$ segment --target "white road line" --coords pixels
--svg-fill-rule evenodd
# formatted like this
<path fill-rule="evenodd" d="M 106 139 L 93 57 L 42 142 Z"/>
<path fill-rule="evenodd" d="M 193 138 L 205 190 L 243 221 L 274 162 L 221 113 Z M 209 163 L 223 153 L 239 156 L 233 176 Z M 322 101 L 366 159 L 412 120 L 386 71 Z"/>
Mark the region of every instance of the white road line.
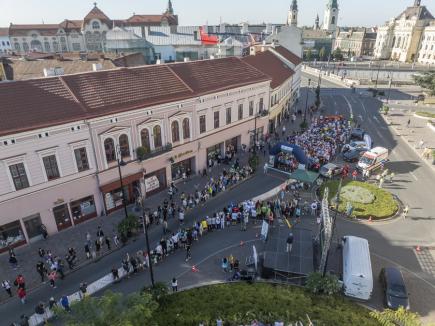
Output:
<path fill-rule="evenodd" d="M 362 115 L 358 115 L 359 119 L 362 121 L 364 121 L 364 119 Z"/>
<path fill-rule="evenodd" d="M 411 171 L 410 173 L 411 175 L 415 180 L 416 181 L 418 181 L 418 179 L 414 173 L 414 172 Z"/>
<path fill-rule="evenodd" d="M 354 115 L 353 113 L 353 109 L 351 104 L 347 98 L 346 96 L 342 95 L 345 100 L 347 103 L 350 110 L 350 115 L 353 120 Z"/>
<path fill-rule="evenodd" d="M 360 102 L 362 105 L 364 111 L 367 115 L 367 111 L 365 106 L 363 100 L 360 100 Z"/>
<path fill-rule="evenodd" d="M 379 119 L 375 116 L 373 116 L 373 119 L 379 124 L 380 123 Z"/>

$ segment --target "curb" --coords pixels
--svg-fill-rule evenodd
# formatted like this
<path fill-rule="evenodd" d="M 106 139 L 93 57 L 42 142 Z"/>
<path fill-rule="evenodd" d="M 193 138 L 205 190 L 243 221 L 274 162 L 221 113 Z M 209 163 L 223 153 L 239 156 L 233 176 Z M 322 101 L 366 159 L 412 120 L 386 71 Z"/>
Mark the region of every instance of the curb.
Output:
<path fill-rule="evenodd" d="M 419 115 L 416 113 L 415 113 L 412 115 L 416 118 L 420 118 L 419 119 L 431 121 L 431 120 L 435 120 L 435 117 L 431 118 L 430 117 L 426 117 Z"/>

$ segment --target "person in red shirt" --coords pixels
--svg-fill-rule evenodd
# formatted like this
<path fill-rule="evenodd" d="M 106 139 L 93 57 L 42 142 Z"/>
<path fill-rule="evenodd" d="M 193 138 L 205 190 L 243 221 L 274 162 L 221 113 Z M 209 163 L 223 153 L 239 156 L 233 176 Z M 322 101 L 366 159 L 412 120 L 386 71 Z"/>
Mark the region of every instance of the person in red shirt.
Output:
<path fill-rule="evenodd" d="M 20 273 L 15 280 L 13 284 L 19 288 L 21 288 L 25 289 L 25 280 L 24 278 Z"/>
<path fill-rule="evenodd" d="M 357 170 L 354 170 L 352 173 L 353 180 L 355 181 L 357 178 L 358 173 Z"/>
<path fill-rule="evenodd" d="M 23 305 L 24 304 L 26 303 L 26 293 L 25 289 L 20 287 L 21 288 L 18 288 L 17 294 L 20 299 Z"/>

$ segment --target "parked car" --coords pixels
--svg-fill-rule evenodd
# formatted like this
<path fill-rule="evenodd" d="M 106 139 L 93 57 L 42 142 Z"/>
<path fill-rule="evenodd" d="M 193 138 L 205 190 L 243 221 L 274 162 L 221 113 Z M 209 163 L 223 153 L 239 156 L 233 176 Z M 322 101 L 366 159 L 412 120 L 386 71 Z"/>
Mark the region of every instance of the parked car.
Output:
<path fill-rule="evenodd" d="M 351 139 L 364 140 L 365 131 L 363 129 L 359 128 L 356 128 L 352 130 L 351 135 Z"/>
<path fill-rule="evenodd" d="M 343 153 L 356 149 L 364 148 L 366 151 L 369 150 L 369 149 L 366 142 L 364 141 L 353 141 L 348 144 L 344 145 L 342 151 Z"/>
<path fill-rule="evenodd" d="M 344 153 L 343 154 L 343 160 L 347 162 L 358 162 L 360 158 L 364 153 L 368 151 L 368 149 L 363 147 L 358 147 Z"/>
<path fill-rule="evenodd" d="M 409 297 L 406 288 L 402 273 L 398 268 L 392 267 L 382 268 L 380 275 L 380 281 L 384 291 L 384 298 L 386 306 L 391 309 L 397 309 L 402 305 L 406 310 L 410 309 L 409 301 Z"/>
<path fill-rule="evenodd" d="M 341 174 L 342 168 L 333 163 L 329 163 L 324 165 L 320 168 L 319 174 L 327 178 L 332 178 L 333 176 Z"/>

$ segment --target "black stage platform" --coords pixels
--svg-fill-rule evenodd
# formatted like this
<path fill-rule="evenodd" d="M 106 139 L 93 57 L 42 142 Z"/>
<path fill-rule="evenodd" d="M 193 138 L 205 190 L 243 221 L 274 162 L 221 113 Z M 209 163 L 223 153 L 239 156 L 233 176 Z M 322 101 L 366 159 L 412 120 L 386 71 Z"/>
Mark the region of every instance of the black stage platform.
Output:
<path fill-rule="evenodd" d="M 278 276 L 288 278 L 306 276 L 314 271 L 313 245 L 312 234 L 311 230 L 299 228 L 290 229 L 286 226 L 275 226 L 268 235 L 268 239 L 263 253 L 262 276 L 265 278 L 275 278 Z M 290 253 L 286 252 L 286 242 L 290 232 L 292 232 L 294 237 L 292 249 Z"/>

